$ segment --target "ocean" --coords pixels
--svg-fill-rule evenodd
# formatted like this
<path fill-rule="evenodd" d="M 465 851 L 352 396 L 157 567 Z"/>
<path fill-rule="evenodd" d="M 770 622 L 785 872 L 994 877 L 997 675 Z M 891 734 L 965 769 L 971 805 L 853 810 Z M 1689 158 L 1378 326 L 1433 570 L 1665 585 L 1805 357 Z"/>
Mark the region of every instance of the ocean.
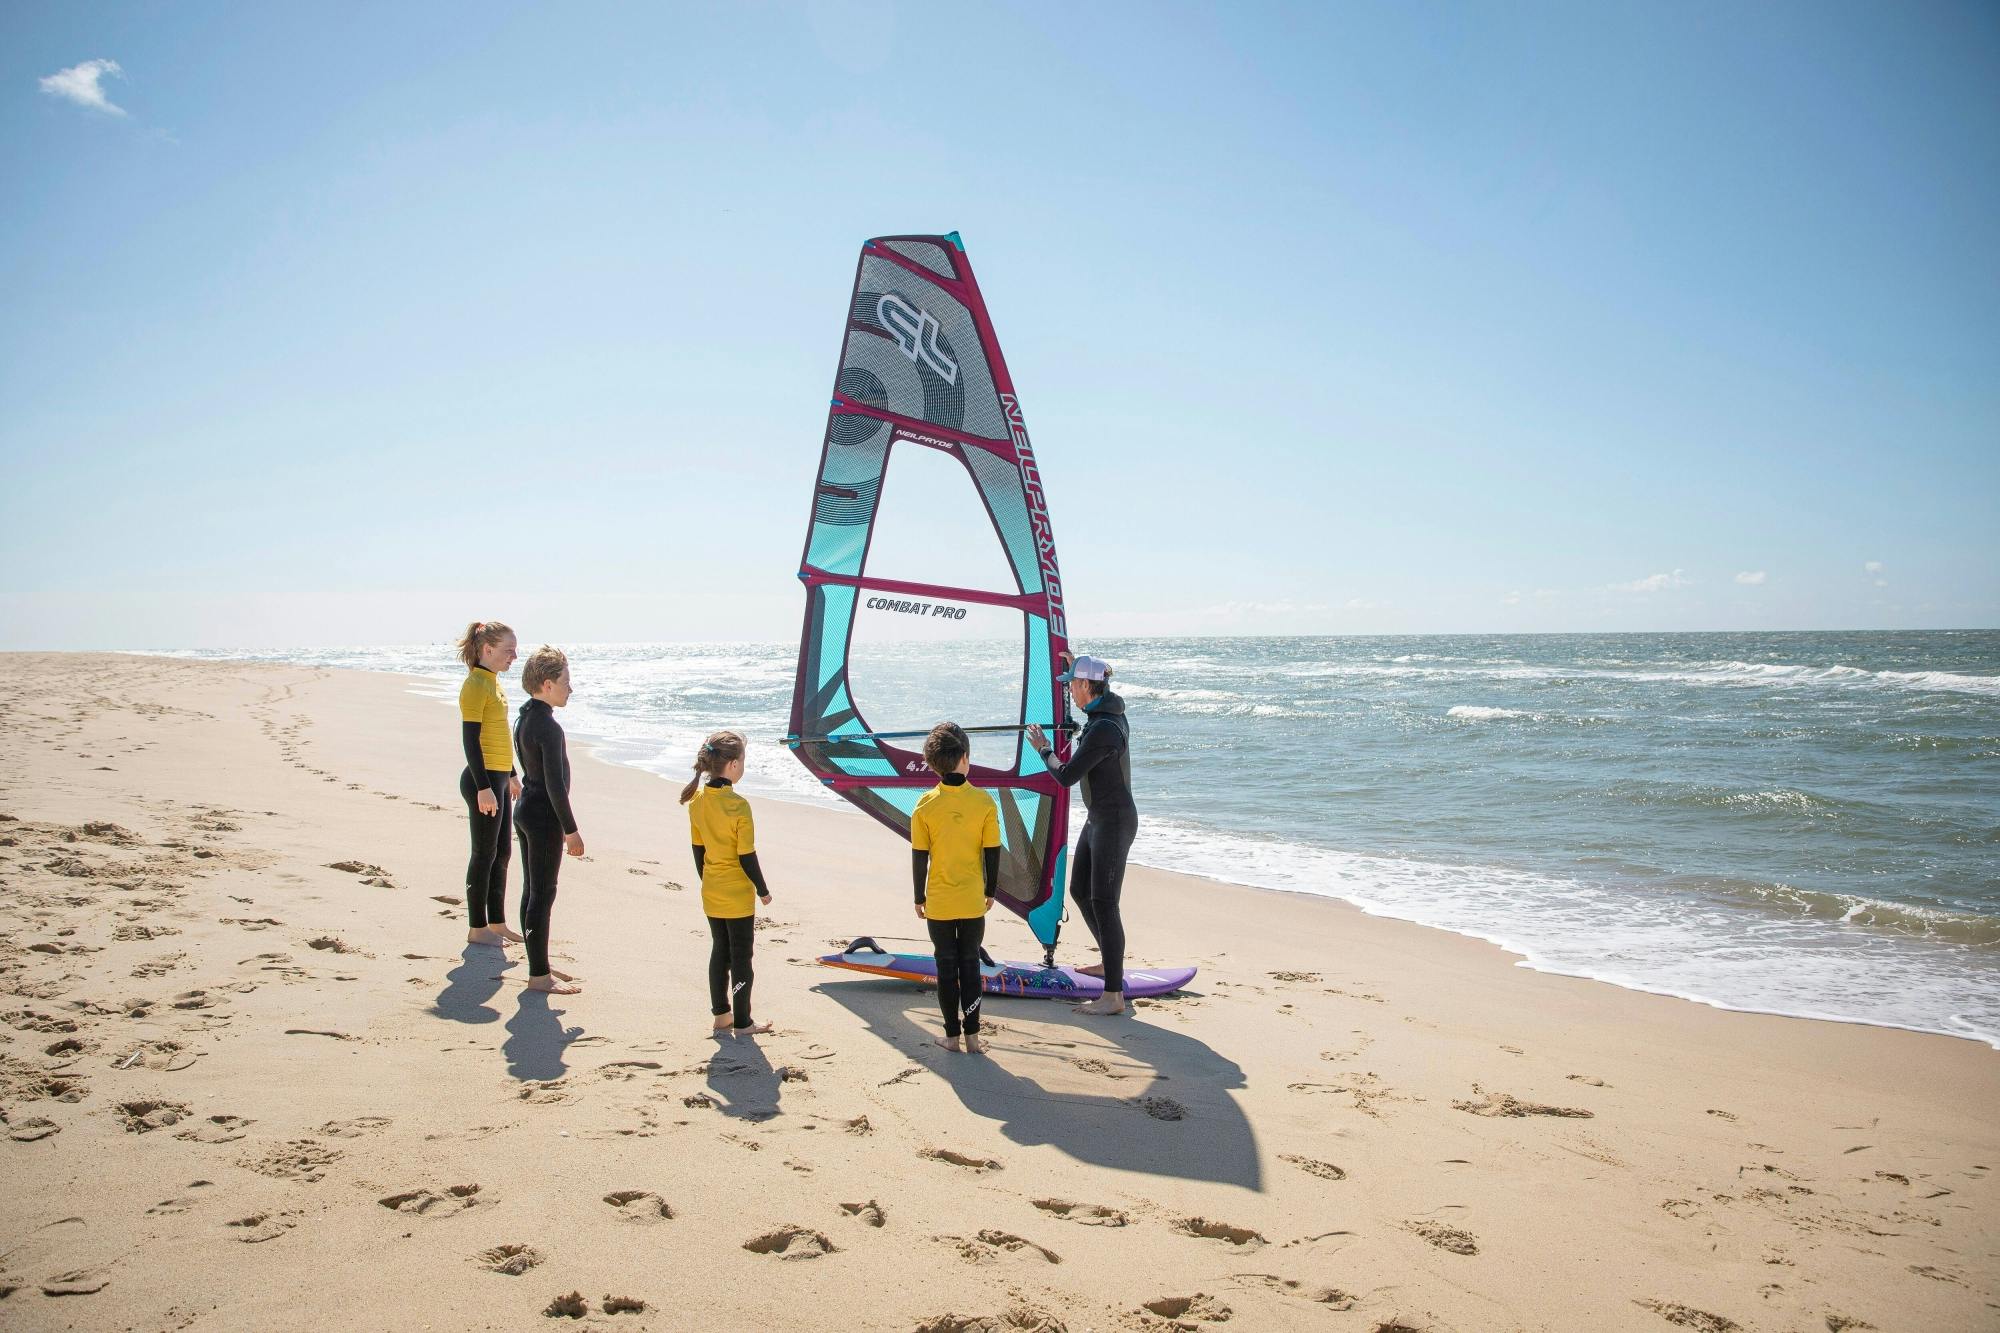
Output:
<path fill-rule="evenodd" d="M 1737 1009 L 1894 1026 L 2000 1044 L 2000 631 L 1949 632 L 1095 639 L 1079 648 L 1113 661 L 1132 724 L 1134 788 L 1143 819 L 1134 861 L 1223 881 L 1344 899 L 1366 910 L 1490 940 L 1524 956 L 1526 966 Z M 773 798 L 837 805 L 783 748 L 796 650 L 792 644 L 606 644 L 569 647 L 576 695 L 564 723 L 608 758 L 682 780 L 701 735 L 723 725 L 747 732 L 755 748 L 745 790 Z M 463 672 L 448 644 L 180 654 L 404 672 L 426 678 L 425 692 L 453 699 Z M 959 656 L 949 678 L 913 644 L 879 650 L 874 683 L 913 717 L 951 716 L 974 664 Z M 454 792 L 459 761 L 455 729 L 439 720 L 440 792 Z M 1144 958 L 1145 902 L 1127 900 L 1135 957 Z M 993 644 L 991 669 L 1012 671 L 1018 646 Z M 1344 947 L 1329 917 L 1328 961 Z"/>

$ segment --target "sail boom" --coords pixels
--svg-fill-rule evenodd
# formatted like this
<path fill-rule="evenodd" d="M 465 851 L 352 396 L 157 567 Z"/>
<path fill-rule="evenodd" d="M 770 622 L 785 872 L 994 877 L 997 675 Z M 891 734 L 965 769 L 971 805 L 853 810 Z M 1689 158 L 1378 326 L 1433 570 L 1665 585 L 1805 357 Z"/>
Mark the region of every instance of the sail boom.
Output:
<path fill-rule="evenodd" d="M 1046 600 L 1042 594 L 997 593 L 956 587 L 888 579 L 838 575 L 808 566 L 798 575 L 808 586 L 833 585 L 864 591 L 902 594 L 907 596 L 970 602 L 1034 613 L 1045 608 Z"/>
<path fill-rule="evenodd" d="M 893 437 L 896 441 L 925 444 L 938 449 L 956 446 L 982 449 L 1018 466 L 1019 451 L 1013 440 L 992 438 L 953 429 L 837 397 L 832 400 L 831 416 L 857 416 L 886 423 L 896 429 Z"/>

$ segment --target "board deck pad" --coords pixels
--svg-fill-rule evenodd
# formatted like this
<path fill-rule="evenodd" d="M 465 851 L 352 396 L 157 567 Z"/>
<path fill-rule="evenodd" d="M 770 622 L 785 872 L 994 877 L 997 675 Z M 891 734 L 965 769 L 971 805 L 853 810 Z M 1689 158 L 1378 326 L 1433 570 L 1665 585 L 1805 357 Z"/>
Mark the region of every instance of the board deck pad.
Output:
<path fill-rule="evenodd" d="M 1040 963 L 1002 960 L 981 967 L 984 993 L 991 995 L 1089 1000 L 1103 996 L 1103 980 L 1068 967 L 1044 968 Z M 827 966 L 936 985 L 936 968 L 934 955 L 884 952 L 850 947 L 848 951 L 822 956 L 818 961 Z M 1196 975 L 1196 967 L 1127 968 L 1125 994 L 1128 999 L 1159 996 L 1182 988 Z"/>

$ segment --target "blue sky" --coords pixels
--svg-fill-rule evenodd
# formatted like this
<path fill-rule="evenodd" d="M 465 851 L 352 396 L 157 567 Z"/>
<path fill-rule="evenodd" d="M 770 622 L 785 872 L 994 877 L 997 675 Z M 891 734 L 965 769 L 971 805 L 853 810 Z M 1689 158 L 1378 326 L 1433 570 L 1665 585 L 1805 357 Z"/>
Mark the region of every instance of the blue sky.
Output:
<path fill-rule="evenodd" d="M 438 640 L 477 616 L 509 619 L 531 640 L 789 639 L 799 622 L 796 564 L 856 249 L 871 234 L 960 229 L 978 270 L 1038 447 L 1078 635 L 1995 626 L 2000 603 L 2000 9 L 1977 4 L 1086 6 L 142 6 L 24 3 L 0 14 L 0 647 L 270 646 Z"/>

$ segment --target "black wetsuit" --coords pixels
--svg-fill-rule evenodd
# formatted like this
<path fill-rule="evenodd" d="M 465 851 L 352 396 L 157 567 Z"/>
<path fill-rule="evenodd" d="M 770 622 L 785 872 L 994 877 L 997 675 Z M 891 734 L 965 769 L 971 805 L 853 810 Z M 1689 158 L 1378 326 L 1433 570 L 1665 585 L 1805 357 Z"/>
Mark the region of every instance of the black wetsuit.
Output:
<path fill-rule="evenodd" d="M 481 745 L 481 722 L 471 721 L 462 723 L 462 743 L 468 767 L 461 774 L 460 789 L 469 811 L 471 849 L 467 872 L 467 902 L 469 926 L 474 929 L 505 925 L 505 888 L 511 857 L 512 803 L 507 789 L 514 772 L 487 769 Z M 482 788 L 493 791 L 498 805 L 492 817 L 478 811 L 477 796 Z"/>
<path fill-rule="evenodd" d="M 1099 947 L 1103 958 L 1105 991 L 1122 993 L 1125 946 L 1120 897 L 1127 857 L 1137 830 L 1138 817 L 1130 786 L 1129 732 L 1123 698 L 1109 691 L 1086 707 L 1086 722 L 1067 763 L 1057 764 L 1048 754 L 1051 775 L 1065 786 L 1080 783 L 1087 814 L 1070 872 L 1069 894 Z"/>
<path fill-rule="evenodd" d="M 985 924 L 984 916 L 942 920 L 925 919 L 934 950 L 939 1002 L 947 1038 L 978 1034 L 980 1026 L 979 1006 L 983 991 L 980 956 Z M 920 906 L 926 904 L 930 852 L 912 849 L 912 866 L 915 901 Z M 982 848 L 982 870 L 986 896 L 990 898 L 998 891 L 1000 847 Z M 941 780 L 946 786 L 958 786 L 968 780 L 960 773 L 943 774 Z"/>
<path fill-rule="evenodd" d="M 547 701 L 531 698 L 521 707 L 514 731 L 514 749 L 522 774 L 522 791 L 514 821 L 521 841 L 524 865 L 521 915 L 531 976 L 546 976 L 550 969 L 548 954 L 550 919 L 567 836 L 579 830 L 569 803 L 569 770 L 564 732 Z"/>

